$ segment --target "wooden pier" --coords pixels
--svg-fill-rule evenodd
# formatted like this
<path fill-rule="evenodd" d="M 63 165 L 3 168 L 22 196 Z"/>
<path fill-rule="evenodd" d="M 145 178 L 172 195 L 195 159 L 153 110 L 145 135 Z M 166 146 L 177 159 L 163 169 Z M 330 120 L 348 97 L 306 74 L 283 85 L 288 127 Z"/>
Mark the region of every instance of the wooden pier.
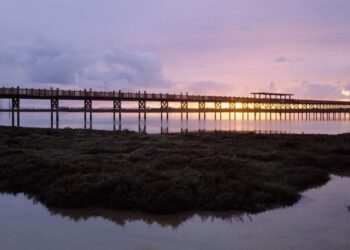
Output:
<path fill-rule="evenodd" d="M 0 99 L 9 99 L 11 104 L 9 109 L 1 108 L 0 112 L 10 112 L 12 115 L 12 126 L 20 126 L 20 112 L 50 112 L 51 116 L 51 127 L 54 127 L 59 128 L 59 112 L 83 112 L 85 128 L 88 120 L 92 129 L 92 115 L 94 112 L 109 113 L 113 113 L 113 124 L 115 129 L 118 120 L 118 127 L 121 128 L 122 113 L 138 113 L 139 122 L 146 122 L 146 113 L 161 113 L 161 119 L 169 120 L 169 113 L 181 113 L 181 120 L 185 119 L 188 120 L 188 113 L 197 113 L 205 119 L 207 113 L 214 113 L 216 118 L 217 112 L 221 118 L 221 113 L 228 112 L 231 120 L 231 112 L 234 116 L 238 113 L 254 113 L 254 117 L 263 113 L 267 114 L 278 113 L 281 117 L 289 115 L 306 116 L 306 119 L 311 118 L 311 114 L 320 114 L 328 119 L 335 116 L 350 115 L 350 101 L 319 100 L 297 99 L 292 98 L 293 94 L 273 93 L 260 92 L 252 93 L 252 97 L 210 96 L 182 94 L 156 94 L 143 92 L 133 93 L 127 93 L 118 91 L 103 92 L 99 91 L 85 90 L 35 89 L 21 88 L 17 87 L 9 88 L 2 87 L 0 90 Z M 49 107 L 33 109 L 21 108 L 21 99 L 44 100 L 48 100 Z M 82 101 L 84 106 L 80 108 L 60 107 L 59 102 L 63 100 Z M 93 108 L 94 101 L 109 101 L 113 103 L 113 108 Z M 133 102 L 138 104 L 138 108 L 123 107 L 126 102 Z M 146 105 L 150 102 L 159 102 L 160 108 L 152 108 Z M 169 103 L 175 103 L 179 104 L 179 108 L 170 107 Z M 194 109 L 190 104 L 196 104 Z M 207 107 L 210 102 L 212 107 Z"/>

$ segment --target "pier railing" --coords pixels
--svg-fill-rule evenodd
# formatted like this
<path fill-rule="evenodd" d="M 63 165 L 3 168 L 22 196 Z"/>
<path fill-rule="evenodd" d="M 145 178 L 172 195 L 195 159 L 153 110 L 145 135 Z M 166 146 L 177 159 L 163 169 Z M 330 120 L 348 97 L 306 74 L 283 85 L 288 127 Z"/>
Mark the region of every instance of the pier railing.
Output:
<path fill-rule="evenodd" d="M 114 98 L 137 99 L 161 99 L 168 100 L 166 99 L 177 100 L 191 100 L 196 101 L 200 100 L 207 101 L 214 101 L 218 99 L 225 100 L 229 101 L 237 98 L 244 99 L 250 99 L 252 98 L 239 97 L 217 96 L 203 96 L 199 95 L 177 94 L 152 93 L 140 92 L 135 92 L 107 91 L 76 90 L 45 89 L 20 88 L 0 88 L 0 96 L 12 96 L 19 95 L 24 98 L 27 97 L 31 98 L 40 97 L 45 97 L 49 98 L 53 97 L 74 98 L 104 98 L 109 99 Z"/>
<path fill-rule="evenodd" d="M 156 100 L 181 101 L 180 100 L 198 102 L 198 101 L 211 102 L 229 102 L 234 101 L 238 102 L 257 103 L 265 102 L 272 103 L 289 103 L 293 104 L 297 103 L 302 104 L 330 104 L 349 105 L 350 101 L 325 100 L 295 99 L 269 98 L 260 98 L 232 96 L 212 96 L 180 94 L 173 94 L 138 92 L 105 91 L 79 90 L 44 89 L 24 88 L 8 88 L 2 87 L 0 90 L 0 97 L 14 97 L 19 96 L 20 98 L 39 99 L 51 99 L 52 97 L 66 99 L 83 99 L 87 98 L 99 100 L 112 100 L 116 99 L 129 100 L 137 100 L 141 99 L 149 101 Z"/>

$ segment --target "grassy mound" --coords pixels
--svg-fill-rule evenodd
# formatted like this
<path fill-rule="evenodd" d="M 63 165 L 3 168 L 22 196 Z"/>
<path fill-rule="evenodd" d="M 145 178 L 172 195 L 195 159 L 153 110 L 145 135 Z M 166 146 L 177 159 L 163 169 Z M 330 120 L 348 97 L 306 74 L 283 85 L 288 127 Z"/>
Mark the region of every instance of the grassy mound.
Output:
<path fill-rule="evenodd" d="M 97 207 L 127 210 L 140 210 L 155 213 L 170 213 L 188 210 L 205 211 L 230 210 L 256 212 L 279 206 L 291 205 L 299 199 L 299 192 L 308 188 L 323 184 L 328 181 L 330 172 L 347 172 L 350 168 L 350 134 L 333 136 L 321 135 L 259 135 L 251 133 L 227 133 L 223 132 L 157 135 L 149 135 L 127 132 L 90 131 L 66 129 L 60 130 L 0 127 L 0 191 L 16 193 L 23 192 L 32 196 L 49 206 L 69 208 L 86 207 Z"/>

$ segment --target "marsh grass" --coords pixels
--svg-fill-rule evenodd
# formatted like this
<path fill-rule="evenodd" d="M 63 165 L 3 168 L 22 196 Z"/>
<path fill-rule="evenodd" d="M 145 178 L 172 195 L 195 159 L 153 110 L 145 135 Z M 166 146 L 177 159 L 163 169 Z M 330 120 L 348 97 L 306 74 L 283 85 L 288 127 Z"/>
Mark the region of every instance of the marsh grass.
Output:
<path fill-rule="evenodd" d="M 17 193 L 22 191 L 49 206 L 68 208 L 97 207 L 124 210 L 139 210 L 155 213 L 172 213 L 182 211 L 205 211 L 232 210 L 248 212 L 258 212 L 271 208 L 290 205 L 298 201 L 300 192 L 308 188 L 324 184 L 329 180 L 329 174 L 339 172 L 348 173 L 350 168 L 350 134 L 333 136 L 323 135 L 261 135 L 250 133 L 232 133 L 224 132 L 152 135 L 140 134 L 127 131 L 117 132 L 75 130 L 71 129 L 55 130 L 45 129 L 0 127 L 0 191 Z"/>

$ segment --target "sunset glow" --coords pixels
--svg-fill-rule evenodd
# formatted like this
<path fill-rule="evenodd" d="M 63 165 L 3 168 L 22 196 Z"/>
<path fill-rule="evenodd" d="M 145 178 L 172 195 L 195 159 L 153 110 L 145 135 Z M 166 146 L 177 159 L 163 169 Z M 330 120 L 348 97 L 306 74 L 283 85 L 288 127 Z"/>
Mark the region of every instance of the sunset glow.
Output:
<path fill-rule="evenodd" d="M 144 90 L 158 92 L 245 96 L 252 91 L 264 90 L 268 91 L 293 92 L 299 98 L 348 99 L 350 91 L 350 58 L 349 1 L 289 0 L 280 1 L 274 0 L 223 0 L 217 1 L 211 0 L 169 1 L 157 0 L 132 2 L 123 0 L 107 1 L 102 4 L 92 1 L 34 1 L 7 0 L 2 1 L 0 29 L 2 36 L 0 54 L 0 81 L 6 86 L 17 84 L 28 87 L 44 87 L 53 86 L 69 88 L 91 87 L 95 89 L 108 90 L 117 89 L 137 91 Z M 84 14 L 80 11 L 84 5 Z"/>

